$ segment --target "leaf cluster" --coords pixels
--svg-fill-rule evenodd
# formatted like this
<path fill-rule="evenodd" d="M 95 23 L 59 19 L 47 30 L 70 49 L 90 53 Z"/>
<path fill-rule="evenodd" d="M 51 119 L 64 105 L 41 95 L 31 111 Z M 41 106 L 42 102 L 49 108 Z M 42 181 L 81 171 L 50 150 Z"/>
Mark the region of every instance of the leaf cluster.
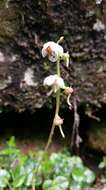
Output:
<path fill-rule="evenodd" d="M 41 151 L 33 153 L 23 154 L 16 146 L 14 137 L 12 137 L 7 143 L 6 147 L 4 149 L 0 151 L 0 190 L 6 189 L 17 190 L 27 190 L 36 188 L 38 190 L 76 190 L 82 190 L 87 187 L 88 187 L 94 182 L 95 178 L 95 174 L 89 169 L 85 166 L 83 164 L 82 160 L 77 156 L 70 156 L 70 154 L 65 152 L 66 153 L 53 153 L 49 156 L 47 152 L 41 152 Z"/>

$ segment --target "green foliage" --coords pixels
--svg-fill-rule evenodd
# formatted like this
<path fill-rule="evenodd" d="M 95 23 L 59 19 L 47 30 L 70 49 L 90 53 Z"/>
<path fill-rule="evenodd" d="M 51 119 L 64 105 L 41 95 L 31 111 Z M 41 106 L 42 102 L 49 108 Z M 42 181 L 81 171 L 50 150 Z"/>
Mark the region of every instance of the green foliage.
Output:
<path fill-rule="evenodd" d="M 106 156 L 104 156 L 102 161 L 99 165 L 99 169 L 100 168 L 103 169 L 101 168 L 106 168 Z"/>
<path fill-rule="evenodd" d="M 13 136 L 7 143 L 7 145 L 5 149 L 0 151 L 0 189 L 11 189 L 24 190 L 31 189 L 34 185 L 36 189 L 51 190 L 82 190 L 86 187 L 88 187 L 93 183 L 95 179 L 95 175 L 94 174 L 91 170 L 84 166 L 82 160 L 77 156 L 72 156 L 71 157 L 69 153 L 52 153 L 49 157 L 48 153 L 42 152 L 40 151 L 36 153 L 29 153 L 26 155 L 22 154 L 15 144 L 15 140 Z"/>
<path fill-rule="evenodd" d="M 106 184 L 106 156 L 103 156 L 103 160 L 100 162 L 99 167 L 100 169 L 104 169 L 103 175 L 101 177 L 101 183 Z"/>

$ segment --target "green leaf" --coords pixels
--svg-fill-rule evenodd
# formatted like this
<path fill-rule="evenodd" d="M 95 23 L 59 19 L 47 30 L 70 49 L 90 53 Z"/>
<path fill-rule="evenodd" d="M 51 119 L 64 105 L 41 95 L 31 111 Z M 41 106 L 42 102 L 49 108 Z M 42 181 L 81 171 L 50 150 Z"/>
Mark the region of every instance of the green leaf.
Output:
<path fill-rule="evenodd" d="M 27 186 L 31 186 L 33 177 L 33 173 L 30 173 L 27 177 L 25 184 Z"/>
<path fill-rule="evenodd" d="M 14 187 L 21 187 L 24 183 L 27 176 L 26 177 L 26 173 L 25 170 L 23 166 L 17 165 L 16 167 L 11 170 L 12 180 L 13 178 L 13 183 Z"/>
<path fill-rule="evenodd" d="M 46 180 L 43 185 L 43 190 L 67 190 L 69 183 L 67 179 L 68 178 L 66 178 L 62 176 L 60 176 L 56 177 L 53 181 L 51 180 Z"/>
<path fill-rule="evenodd" d="M 15 178 L 14 183 L 13 181 L 14 187 L 20 187 L 24 184 L 26 176 L 17 176 L 17 178 Z"/>
<path fill-rule="evenodd" d="M 72 173 L 72 177 L 76 182 L 80 182 L 80 183 L 85 181 L 85 180 L 84 176 L 85 178 L 84 174 L 85 170 L 84 168 L 73 168 Z"/>
<path fill-rule="evenodd" d="M 7 170 L 3 169 L 0 169 L 0 187 L 2 188 L 6 187 L 10 178 L 10 175 Z"/>
<path fill-rule="evenodd" d="M 63 190 L 61 189 L 66 190 L 68 187 L 69 183 L 67 178 L 63 176 L 59 176 L 57 177 L 53 180 L 52 185 L 57 185 L 62 188 L 60 189 Z"/>
<path fill-rule="evenodd" d="M 7 141 L 7 145 L 10 147 L 16 147 L 15 137 L 13 136 Z"/>
<path fill-rule="evenodd" d="M 78 168 L 83 167 L 83 164 L 81 158 L 77 156 L 73 156 L 69 158 L 70 162 L 70 166 L 71 168 L 78 167 Z"/>
<path fill-rule="evenodd" d="M 52 180 L 48 179 L 49 180 L 45 180 L 43 184 L 43 190 L 49 190 L 51 186 L 52 182 Z"/>
<path fill-rule="evenodd" d="M 40 186 L 42 183 L 42 177 L 40 176 L 36 176 L 35 179 L 35 186 Z"/>
<path fill-rule="evenodd" d="M 83 183 L 90 184 L 94 182 L 95 178 L 95 176 L 93 172 L 89 169 L 85 167 L 81 168 L 74 168 L 72 172 L 72 178 L 78 183 Z"/>
<path fill-rule="evenodd" d="M 42 172 L 44 176 L 46 176 L 50 174 L 52 170 L 52 166 L 49 160 L 48 159 L 44 161 L 41 163 L 41 170 L 40 168 L 39 172 Z"/>
<path fill-rule="evenodd" d="M 106 167 L 105 163 L 103 162 L 102 161 L 99 165 L 99 168 L 102 169 Z"/>
<path fill-rule="evenodd" d="M 89 184 L 93 183 L 95 180 L 95 175 L 90 169 L 86 168 L 84 174 L 85 178 L 85 182 Z"/>
<path fill-rule="evenodd" d="M 13 156 L 13 158 L 17 156 L 15 155 L 17 155 L 21 152 L 17 149 L 16 149 L 8 147 L 8 148 L 5 149 L 1 151 L 0 150 L 0 154 L 4 155 L 9 156 L 12 158 Z"/>
<path fill-rule="evenodd" d="M 99 165 L 100 170 L 101 169 L 106 167 L 106 155 L 105 157 L 104 155 L 103 160 Z"/>
<path fill-rule="evenodd" d="M 36 160 L 29 159 L 28 158 L 24 164 L 24 167 L 25 173 L 29 175 L 29 174 L 34 172 L 32 171 L 36 168 L 37 162 Z"/>
<path fill-rule="evenodd" d="M 69 189 L 70 190 L 82 190 L 82 184 L 78 183 L 79 184 L 75 183 L 71 185 Z"/>

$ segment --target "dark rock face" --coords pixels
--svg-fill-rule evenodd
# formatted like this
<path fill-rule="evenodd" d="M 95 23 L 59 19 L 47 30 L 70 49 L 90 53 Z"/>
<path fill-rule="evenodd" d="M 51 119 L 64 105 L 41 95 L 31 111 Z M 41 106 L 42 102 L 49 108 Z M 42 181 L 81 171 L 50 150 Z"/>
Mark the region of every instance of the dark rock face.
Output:
<path fill-rule="evenodd" d="M 42 44 L 49 40 L 57 41 L 61 35 L 65 38 L 63 45 L 65 51 L 69 51 L 71 59 L 69 68 L 67 69 L 63 62 L 61 66 L 62 71 L 61 73 L 67 84 L 73 86 L 76 96 L 78 96 L 79 102 L 86 102 L 98 104 L 102 102 L 106 104 L 106 29 L 106 2 L 103 0 L 100 5 L 96 5 L 96 1 L 82 0 L 73 1 L 73 0 L 33 0 L 34 1 L 26 0 L 23 1 L 19 0 L 11 0 L 9 1 L 1 0 L 0 5 L 0 81 L 0 104 L 2 107 L 6 106 L 10 106 L 18 111 L 22 111 L 26 109 L 35 110 L 33 109 L 41 107 L 46 103 L 48 103 L 48 98 L 46 95 L 46 91 L 42 85 L 44 77 L 55 71 L 55 65 L 51 63 L 46 64 L 41 55 Z"/>

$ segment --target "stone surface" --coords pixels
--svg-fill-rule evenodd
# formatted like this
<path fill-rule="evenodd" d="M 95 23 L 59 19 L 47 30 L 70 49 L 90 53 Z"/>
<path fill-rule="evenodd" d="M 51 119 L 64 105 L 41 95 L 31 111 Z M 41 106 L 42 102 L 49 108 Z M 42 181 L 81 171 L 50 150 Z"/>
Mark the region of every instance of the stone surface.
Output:
<path fill-rule="evenodd" d="M 98 18 L 106 27 L 106 2 L 104 1 L 98 6 L 95 1 L 87 0 L 80 0 L 76 1 L 70 0 L 46 0 L 32 0 L 34 1 L 26 0 L 23 1 L 19 0 L 1 0 L 0 3 L 0 71 L 0 107 L 11 107 L 19 112 L 27 109 L 35 111 L 34 110 L 43 106 L 44 104 L 51 105 L 52 99 L 47 97 L 47 90 L 42 85 L 44 77 L 55 72 L 55 63 L 46 63 L 41 56 L 41 50 L 43 43 L 49 40 L 57 41 L 60 36 L 64 36 L 65 40 L 62 44 L 66 52 L 69 51 L 71 59 L 68 70 L 63 62 L 61 65 L 62 75 L 65 79 L 67 85 L 72 85 L 74 89 L 74 93 L 73 96 L 77 96 L 79 100 L 79 103 L 84 102 L 98 105 L 100 103 L 106 103 L 106 38 L 105 40 L 106 30 L 95 31 L 93 27 Z M 30 68 L 30 76 L 25 74 L 28 70 Z M 65 106 L 64 98 L 62 105 Z"/>

